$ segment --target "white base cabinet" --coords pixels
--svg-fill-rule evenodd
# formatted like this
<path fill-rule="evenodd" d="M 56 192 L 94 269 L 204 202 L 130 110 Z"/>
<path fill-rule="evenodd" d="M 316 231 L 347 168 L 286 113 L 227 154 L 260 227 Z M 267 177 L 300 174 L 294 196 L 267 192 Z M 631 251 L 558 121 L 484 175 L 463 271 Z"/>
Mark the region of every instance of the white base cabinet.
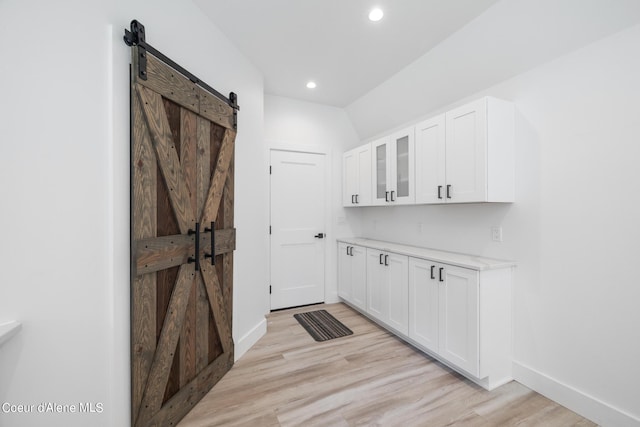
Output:
<path fill-rule="evenodd" d="M 479 321 L 478 317 L 479 307 L 478 291 L 479 287 L 478 272 L 469 269 L 446 265 L 438 265 L 439 293 L 439 315 L 438 319 L 439 341 L 439 349 L 438 353 L 448 361 L 475 376 L 480 376 L 478 351 L 479 333 Z"/>
<path fill-rule="evenodd" d="M 344 301 L 406 341 L 461 373 L 488 390 L 495 388 L 512 380 L 511 294 L 513 262 L 489 259 L 364 239 L 347 239 L 339 242 L 339 294 Z M 357 247 L 366 253 L 366 265 L 358 265 L 359 274 L 366 269 L 366 306 L 355 302 L 352 291 L 342 291 L 357 283 L 341 259 L 348 257 L 349 247 Z"/>
<path fill-rule="evenodd" d="M 359 246 L 349 245 L 345 243 L 338 243 L 338 296 L 347 301 L 354 306 L 362 310 L 366 310 L 367 299 L 366 288 L 366 249 Z"/>
<path fill-rule="evenodd" d="M 408 257 L 383 251 L 368 248 L 366 251 L 367 255 L 367 273 L 366 277 L 367 285 L 367 312 L 397 331 L 403 334 L 408 334 Z"/>
<path fill-rule="evenodd" d="M 437 278 L 437 266 L 432 262 L 415 258 L 411 258 L 409 264 L 409 336 L 417 343 L 426 349 L 435 353 L 439 353 L 439 307 L 440 301 L 439 297 L 440 283 Z"/>
<path fill-rule="evenodd" d="M 456 366 L 475 376 L 479 376 L 478 341 L 479 335 L 478 324 L 478 275 L 477 271 L 415 258 L 409 258 L 409 298 L 411 302 L 410 310 L 411 314 L 410 322 L 409 337 L 427 349 L 443 357 Z"/>
<path fill-rule="evenodd" d="M 492 389 L 511 380 L 511 268 L 479 271 L 412 257 L 409 260 L 409 340 L 455 369 L 461 370 L 485 388 Z"/>

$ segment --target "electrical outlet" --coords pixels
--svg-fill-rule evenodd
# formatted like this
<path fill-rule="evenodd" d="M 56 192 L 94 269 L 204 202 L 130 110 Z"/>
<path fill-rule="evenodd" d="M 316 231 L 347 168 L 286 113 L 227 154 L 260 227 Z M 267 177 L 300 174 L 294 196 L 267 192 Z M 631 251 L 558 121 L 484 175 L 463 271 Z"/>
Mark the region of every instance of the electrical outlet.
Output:
<path fill-rule="evenodd" d="M 501 227 L 493 226 L 495 227 L 491 227 L 492 240 L 495 242 L 502 242 L 503 240 L 502 228 Z"/>

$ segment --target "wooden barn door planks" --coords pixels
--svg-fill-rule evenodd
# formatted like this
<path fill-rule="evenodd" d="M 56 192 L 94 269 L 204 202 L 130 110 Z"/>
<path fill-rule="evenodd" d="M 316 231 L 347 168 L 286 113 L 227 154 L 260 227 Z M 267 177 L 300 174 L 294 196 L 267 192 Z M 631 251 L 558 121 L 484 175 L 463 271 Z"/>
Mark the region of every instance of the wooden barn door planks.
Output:
<path fill-rule="evenodd" d="M 233 155 L 236 130 L 234 95 L 231 102 L 206 90 L 149 52 L 134 46 L 132 50 L 131 113 L 132 124 L 131 165 L 132 225 L 131 334 L 132 404 L 132 426 L 174 426 L 215 384 L 232 367 L 234 346 L 231 333 L 232 307 L 233 252 L 235 248 Z M 144 60 L 145 73 L 137 72 L 141 56 Z"/>

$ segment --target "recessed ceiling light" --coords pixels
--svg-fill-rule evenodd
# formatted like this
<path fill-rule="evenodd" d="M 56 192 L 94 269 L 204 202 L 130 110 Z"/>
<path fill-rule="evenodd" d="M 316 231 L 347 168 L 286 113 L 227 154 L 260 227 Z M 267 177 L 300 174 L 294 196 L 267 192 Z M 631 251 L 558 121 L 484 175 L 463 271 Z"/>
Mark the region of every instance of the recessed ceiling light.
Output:
<path fill-rule="evenodd" d="M 313 81 L 309 81 L 306 85 L 307 88 L 311 89 L 315 89 L 317 86 L 315 82 Z"/>
<path fill-rule="evenodd" d="M 374 22 L 381 20 L 384 14 L 382 10 L 378 8 L 374 8 L 376 9 L 371 10 L 368 17 L 370 18 L 368 19 Z"/>

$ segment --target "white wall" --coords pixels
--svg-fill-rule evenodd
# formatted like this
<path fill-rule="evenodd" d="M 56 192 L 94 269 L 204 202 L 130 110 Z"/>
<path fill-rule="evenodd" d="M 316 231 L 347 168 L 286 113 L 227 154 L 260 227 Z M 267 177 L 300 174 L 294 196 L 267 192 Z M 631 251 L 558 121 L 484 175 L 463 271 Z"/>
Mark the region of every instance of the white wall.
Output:
<path fill-rule="evenodd" d="M 639 257 L 640 219 L 640 101 L 640 26 L 634 26 L 478 93 L 465 92 L 454 106 L 486 94 L 514 101 L 517 109 L 516 128 L 517 202 L 505 205 L 468 205 L 362 208 L 363 236 L 519 261 L 514 289 L 515 341 L 515 378 L 601 424 L 613 426 L 640 425 L 640 309 L 640 287 L 634 273 Z M 381 131 L 377 118 L 383 104 L 375 101 L 390 90 L 395 96 L 384 100 L 384 111 L 394 111 L 416 92 L 430 91 L 430 80 L 410 80 L 402 72 L 347 108 L 362 134 L 371 135 Z M 428 107 L 413 102 L 407 118 L 431 115 Z M 504 243 L 491 242 L 490 226 L 503 226 Z M 402 118 L 386 118 L 385 126 L 392 128 L 404 125 Z M 453 82 L 438 91 L 457 93 Z M 419 232 L 419 223 L 424 224 L 424 232 Z"/>
<path fill-rule="evenodd" d="M 325 283 L 325 302 L 337 302 L 337 246 L 335 241 L 337 237 L 353 236 L 359 234 L 360 212 L 355 209 L 346 209 L 342 207 L 342 152 L 359 144 L 358 139 L 344 109 L 270 95 L 265 95 L 265 138 L 268 148 L 282 148 L 292 150 L 308 150 L 325 153 L 330 164 L 330 174 L 327 178 L 327 187 L 330 191 L 327 209 L 327 225 Z"/>
<path fill-rule="evenodd" d="M 267 184 L 252 178 L 252 170 L 264 167 L 263 138 L 263 85 L 261 75 L 190 1 L 153 0 L 68 0 L 53 2 L 38 0 L 3 0 L 0 4 L 0 117 L 0 162 L 1 219 L 5 225 L 0 246 L 0 322 L 16 319 L 24 324 L 23 330 L 0 349 L 0 401 L 19 404 L 103 402 L 103 414 L 0 414 L 0 426 L 67 425 L 125 426 L 129 421 L 129 121 L 128 63 L 130 50 L 122 41 L 123 30 L 134 17 L 146 25 L 148 41 L 224 94 L 235 90 L 241 107 L 236 150 L 236 204 L 237 250 L 235 255 L 233 332 L 236 343 L 261 321 L 268 306 L 268 297 L 258 297 L 267 270 L 267 237 L 259 238 L 267 222 L 252 213 L 267 210 Z"/>

